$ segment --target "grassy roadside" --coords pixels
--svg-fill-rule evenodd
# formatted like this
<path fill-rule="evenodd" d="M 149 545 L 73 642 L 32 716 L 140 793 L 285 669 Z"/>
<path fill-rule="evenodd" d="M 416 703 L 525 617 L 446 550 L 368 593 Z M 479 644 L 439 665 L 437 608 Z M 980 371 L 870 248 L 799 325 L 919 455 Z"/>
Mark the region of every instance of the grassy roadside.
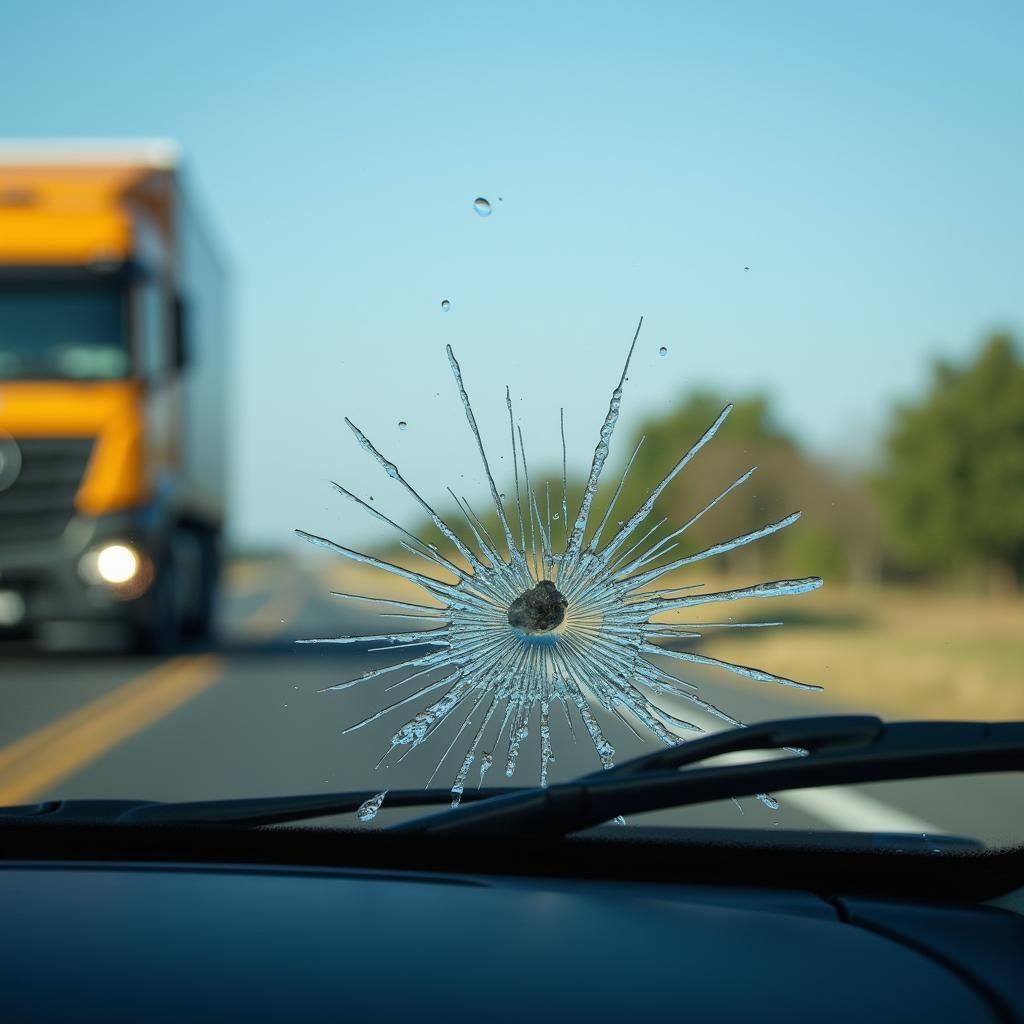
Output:
<path fill-rule="evenodd" d="M 827 585 L 820 591 L 799 597 L 707 606 L 685 620 L 721 621 L 735 615 L 736 621 L 781 620 L 788 624 L 782 629 L 721 631 L 701 644 L 701 652 L 825 686 L 828 695 L 848 707 L 916 717 L 993 719 L 1024 718 L 1024 599 L 1001 600 L 926 589 L 899 587 L 855 588 Z M 332 564 L 324 572 L 324 580 L 333 589 L 417 602 L 426 600 L 416 586 L 366 567 Z M 749 585 L 750 579 L 708 578 L 705 589 L 712 590 Z M 678 577 L 673 584 L 693 583 L 693 577 Z M 678 616 L 665 616 L 666 621 L 683 620 Z"/>
<path fill-rule="evenodd" d="M 797 601 L 746 604 L 742 616 L 752 620 L 762 615 L 787 621 L 787 628 L 775 631 L 743 631 L 741 644 L 734 635 L 711 639 L 701 650 L 716 656 L 751 664 L 800 680 L 823 684 L 830 695 L 848 705 L 925 718 L 1007 719 L 1024 717 L 1024 600 L 998 601 L 932 590 L 890 587 L 866 589 L 828 588 Z"/>

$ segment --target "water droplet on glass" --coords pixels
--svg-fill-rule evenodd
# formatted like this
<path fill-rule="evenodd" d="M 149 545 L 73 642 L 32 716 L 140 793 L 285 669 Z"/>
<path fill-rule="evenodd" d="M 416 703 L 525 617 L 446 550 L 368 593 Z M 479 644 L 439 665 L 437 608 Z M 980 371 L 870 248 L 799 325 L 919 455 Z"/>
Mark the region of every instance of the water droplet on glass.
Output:
<path fill-rule="evenodd" d="M 778 800 L 768 794 L 758 794 L 757 797 L 760 802 L 766 807 L 772 810 L 778 810 L 780 806 Z"/>
<path fill-rule="evenodd" d="M 618 825 L 626 825 L 626 821 L 623 816 L 619 815 L 612 819 L 611 824 Z"/>
<path fill-rule="evenodd" d="M 445 299 L 440 303 L 442 312 L 447 312 L 450 308 L 451 304 L 449 300 Z"/>
<path fill-rule="evenodd" d="M 406 421 L 399 421 L 398 426 L 399 430 L 404 431 L 407 429 L 408 425 Z"/>
<path fill-rule="evenodd" d="M 356 813 L 359 820 L 363 822 L 370 822 L 376 817 L 386 795 L 389 790 L 384 790 L 361 804 Z"/>
<path fill-rule="evenodd" d="M 500 499 L 504 500 L 506 497 L 505 493 L 500 493 L 499 498 L 500 496 Z"/>
<path fill-rule="evenodd" d="M 663 358 L 667 356 L 668 348 L 663 346 L 659 348 L 659 355 Z"/>
<path fill-rule="evenodd" d="M 477 197 L 473 203 L 474 210 L 482 217 L 486 217 L 490 215 L 492 211 L 491 203 L 484 197 Z"/>

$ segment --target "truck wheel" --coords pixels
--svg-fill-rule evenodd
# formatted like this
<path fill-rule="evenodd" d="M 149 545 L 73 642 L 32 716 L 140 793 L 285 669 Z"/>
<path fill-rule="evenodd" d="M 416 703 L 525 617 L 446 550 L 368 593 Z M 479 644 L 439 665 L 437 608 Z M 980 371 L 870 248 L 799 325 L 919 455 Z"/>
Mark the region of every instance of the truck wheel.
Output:
<path fill-rule="evenodd" d="M 170 653 L 176 650 L 181 640 L 180 583 L 173 539 L 168 545 L 156 567 L 156 575 L 136 629 L 136 647 L 145 653 Z"/>
<path fill-rule="evenodd" d="M 183 631 L 189 638 L 201 641 L 210 641 L 213 637 L 215 621 L 216 602 L 220 573 L 220 560 L 219 539 L 216 532 L 204 529 L 192 531 L 198 546 L 198 576 L 194 593 L 194 599 L 186 617 Z"/>

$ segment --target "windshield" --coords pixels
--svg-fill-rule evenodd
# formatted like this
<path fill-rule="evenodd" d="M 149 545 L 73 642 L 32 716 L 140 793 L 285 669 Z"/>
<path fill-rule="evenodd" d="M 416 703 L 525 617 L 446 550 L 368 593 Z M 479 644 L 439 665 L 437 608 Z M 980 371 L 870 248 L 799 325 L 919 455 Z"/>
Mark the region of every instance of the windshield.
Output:
<path fill-rule="evenodd" d="M 176 801 L 356 790 L 385 796 L 333 823 L 376 829 L 418 812 L 389 807 L 386 790 L 438 788 L 447 807 L 478 787 L 549 785 L 716 731 L 777 719 L 858 712 L 893 719 L 1024 719 L 1024 256 L 1024 206 L 1019 199 L 1022 8 L 932 9 L 917 5 L 598 5 L 506 10 L 328 5 L 287 18 L 232 1 L 201 12 L 174 4 L 155 36 L 144 12 L 65 11 L 58 30 L 27 8 L 14 15 L 20 38 L 0 74 L 24 101 L 4 116 L 14 139 L 0 146 L 0 265 L 130 262 L 154 271 L 126 297 L 105 283 L 0 283 L 0 804 L 96 796 Z M 783 832 L 836 831 L 1021 840 L 1021 781 L 1010 774 L 773 792 L 631 817 L 618 830 L 687 825 Z M 129 374 L 129 334 L 140 387 L 57 388 L 58 380 L 114 380 Z M 102 55 L 116 44 L 122 88 L 111 91 Z"/>
<path fill-rule="evenodd" d="M 129 370 L 124 296 L 116 286 L 87 283 L 15 283 L 0 280 L 0 379 L 15 380 L 105 380 L 123 378 Z"/>

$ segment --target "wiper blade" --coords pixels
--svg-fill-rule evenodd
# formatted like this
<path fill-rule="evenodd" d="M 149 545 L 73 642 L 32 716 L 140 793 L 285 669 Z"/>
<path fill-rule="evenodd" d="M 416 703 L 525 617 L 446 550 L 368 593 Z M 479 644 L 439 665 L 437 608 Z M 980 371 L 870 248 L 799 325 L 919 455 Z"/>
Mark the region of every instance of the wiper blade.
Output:
<path fill-rule="evenodd" d="M 379 794 L 380 790 L 236 799 L 229 800 L 139 804 L 119 814 L 115 821 L 136 824 L 178 824 L 182 823 L 249 826 L 270 825 L 354 812 L 364 803 Z M 444 805 L 451 803 L 452 795 L 449 789 L 387 790 L 386 804 L 388 808 Z M 511 792 L 524 792 L 519 789 L 491 788 L 465 791 L 461 800 L 468 802 L 485 800 Z"/>
<path fill-rule="evenodd" d="M 615 767 L 543 789 L 498 787 L 464 791 L 461 806 L 383 830 L 459 836 L 527 835 L 561 836 L 599 825 L 617 816 L 788 789 L 1024 769 L 1024 722 L 995 723 L 949 722 L 886 723 L 872 716 L 832 716 L 782 720 L 728 730 L 633 759 Z M 0 819 L 52 819 L 136 824 L 264 826 L 355 812 L 379 790 L 172 803 L 116 800 L 55 801 L 0 809 Z M 388 790 L 388 808 L 441 806 L 452 801 L 449 789 Z M 782 750 L 799 756 L 737 765 L 689 767 L 724 753 Z"/>
<path fill-rule="evenodd" d="M 780 790 L 1024 769 L 1024 722 L 993 723 L 917 721 L 887 724 L 871 716 L 833 716 L 775 721 L 727 731 L 665 749 L 567 783 L 513 793 L 504 792 L 487 802 L 415 820 L 391 829 L 449 836 L 482 836 L 503 835 L 562 836 L 610 821 L 614 817 Z M 789 749 L 799 756 L 742 764 L 678 770 L 718 755 L 743 751 Z"/>
<path fill-rule="evenodd" d="M 9 819 L 57 820 L 74 823 L 95 822 L 115 824 L 178 825 L 182 824 L 256 827 L 356 812 L 361 805 L 378 794 L 379 790 L 359 791 L 188 802 L 160 802 L 140 800 L 55 800 L 29 805 L 0 807 L 0 822 Z M 453 796 L 449 789 L 387 790 L 387 808 L 449 805 Z M 509 793 L 527 791 L 520 788 L 493 788 L 465 791 L 461 799 L 468 802 L 488 799 Z"/>
<path fill-rule="evenodd" d="M 840 716 L 811 717 L 772 721 L 719 732 L 698 740 L 693 740 L 637 757 L 608 770 L 599 771 L 575 780 L 580 782 L 634 774 L 662 769 L 679 768 L 725 754 L 755 750 L 781 749 L 801 756 L 811 752 L 861 746 L 876 739 L 885 727 L 885 722 L 874 716 Z"/>
<path fill-rule="evenodd" d="M 355 812 L 365 802 L 378 794 L 379 790 L 337 792 L 205 801 L 169 802 L 110 800 L 55 801 L 0 809 L 0 817 L 37 817 L 109 821 L 138 824 L 169 824 L 182 823 L 232 825 L 255 827 Z M 794 724 L 812 723 L 816 745 L 847 742 L 882 725 L 877 718 L 848 716 L 838 719 L 804 719 L 786 723 L 775 723 L 716 734 L 703 740 L 663 750 L 625 762 L 608 772 L 597 772 L 594 779 L 699 761 L 714 754 L 750 748 L 751 741 L 770 730 L 771 746 L 783 746 L 800 741 L 810 743 L 806 729 L 794 731 Z M 387 790 L 387 808 L 434 806 L 450 803 L 452 795 L 449 789 Z M 465 791 L 460 798 L 463 804 L 536 791 L 531 787 L 494 787 Z M 575 780 L 584 783 L 591 775 Z"/>

